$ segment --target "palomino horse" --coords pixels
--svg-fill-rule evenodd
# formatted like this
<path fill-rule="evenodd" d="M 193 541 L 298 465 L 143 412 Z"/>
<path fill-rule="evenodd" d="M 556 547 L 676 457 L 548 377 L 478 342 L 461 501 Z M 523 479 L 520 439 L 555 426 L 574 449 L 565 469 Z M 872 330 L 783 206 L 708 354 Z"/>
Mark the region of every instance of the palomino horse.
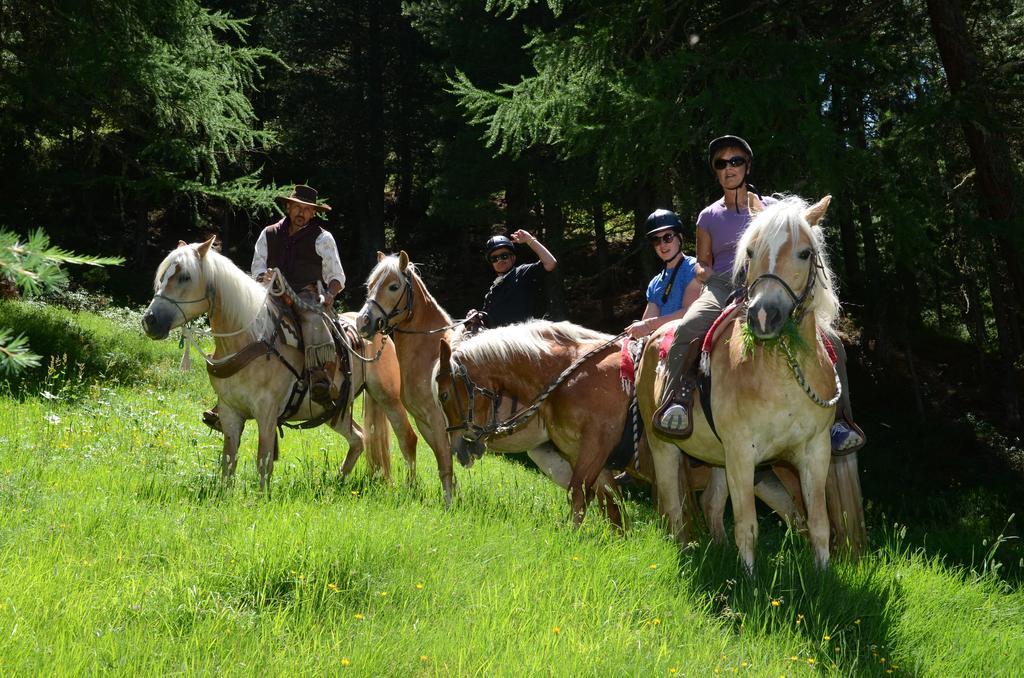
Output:
<path fill-rule="evenodd" d="M 399 255 L 385 255 L 378 251 L 378 262 L 367 279 L 367 300 L 357 316 L 357 329 L 364 338 L 370 339 L 379 333 L 392 336 L 401 372 L 401 400 L 416 422 L 420 432 L 434 453 L 443 489 L 446 506 L 451 504 L 453 485 L 452 459 L 443 414 L 432 395 L 431 372 L 438 358 L 442 338 L 450 338 L 453 325 L 450 317 L 433 298 L 420 278 L 406 253 L 402 251 Z"/>
<path fill-rule="evenodd" d="M 587 504 L 596 495 L 612 524 L 622 528 L 622 518 L 616 500 L 617 485 L 605 466 L 622 433 L 631 402 L 621 385 L 619 345 L 609 336 L 567 322 L 534 321 L 483 331 L 459 343 L 453 352 L 447 340 L 442 340 L 439 363 L 435 369 L 435 392 L 448 424 L 451 446 L 461 463 L 468 465 L 482 454 L 485 441 L 489 451 L 518 452 L 540 448 L 555 452 L 559 457 L 540 460 L 538 465 L 557 483 L 570 491 L 573 523 L 582 523 Z M 543 394 L 550 394 L 533 414 L 528 412 Z M 555 384 L 563 374 L 565 381 Z"/>
<path fill-rule="evenodd" d="M 807 515 L 807 528 L 818 566 L 825 567 L 829 559 L 829 515 L 826 505 L 826 486 L 831 456 L 830 433 L 839 386 L 838 376 L 821 338 L 830 331 L 839 309 L 819 223 L 827 210 L 830 196 L 811 207 L 793 196 L 760 211 L 759 205 L 750 205 L 756 215 L 737 246 L 735 275 L 746 270 L 746 307 L 724 320 L 714 339 L 708 365 L 713 382 L 711 402 L 718 439 L 708 422 L 697 398 L 694 403 L 694 429 L 691 437 L 677 444 L 690 455 L 724 468 L 735 521 L 735 538 L 741 558 L 748 571 L 753 571 L 757 526 L 753 493 L 755 466 L 771 462 L 784 461 L 796 470 Z M 660 496 L 676 537 L 686 540 L 677 479 L 681 457 L 675 443 L 647 428 Z M 637 382 L 640 409 L 646 423 L 650 422 L 668 378 L 659 365 L 657 350 L 646 350 L 642 359 Z M 667 326 L 657 330 L 648 347 L 656 347 Z M 850 511 L 860 511 L 859 493 Z"/>
<path fill-rule="evenodd" d="M 211 247 L 213 240 L 190 245 L 183 242 L 165 258 L 156 271 L 154 296 L 142 319 L 147 336 L 162 340 L 173 329 L 206 313 L 217 347 L 207 364 L 212 386 L 218 395 L 220 419 L 224 434 L 222 475 L 230 480 L 236 468 L 237 452 L 245 420 L 255 419 L 260 430 L 257 463 L 261 489 L 267 490 L 277 450 L 276 428 L 304 366 L 304 352 L 284 341 L 279 321 L 280 312 L 269 302 L 268 289 L 254 280 Z M 385 338 L 368 348 L 348 346 L 356 354 L 381 351 L 378 362 L 353 361 L 347 399 L 338 415 L 333 417 L 332 428 L 346 438 L 350 448 L 340 472 L 343 478 L 350 471 L 364 448 L 364 431 L 352 421 L 351 400 L 365 387 L 369 397 L 364 400 L 364 422 L 370 471 L 390 477 L 388 419 L 399 435 L 399 445 L 408 463 L 414 463 L 416 439 L 399 398 L 400 378 L 395 350 Z M 322 407 L 311 401 L 307 392 L 289 419 L 314 419 L 325 413 Z M 217 377 L 212 372 L 242 356 L 252 356 L 251 351 L 259 355 L 229 376 Z M 343 378 L 339 369 L 334 382 L 336 388 Z"/>

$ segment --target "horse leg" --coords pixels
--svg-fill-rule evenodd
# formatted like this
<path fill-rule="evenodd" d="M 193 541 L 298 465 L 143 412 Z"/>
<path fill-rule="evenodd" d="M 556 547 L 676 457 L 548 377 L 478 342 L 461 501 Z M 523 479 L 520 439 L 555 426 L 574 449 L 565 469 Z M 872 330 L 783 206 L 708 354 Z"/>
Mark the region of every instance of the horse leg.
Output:
<path fill-rule="evenodd" d="M 791 527 L 801 531 L 806 528 L 803 517 L 787 488 L 776 474 L 775 469 L 768 469 L 755 472 L 755 479 L 754 490 L 755 496 L 763 501 Z"/>
<path fill-rule="evenodd" d="M 754 468 L 752 464 L 736 458 L 741 455 L 730 455 L 727 449 L 726 456 L 726 473 L 734 518 L 734 535 L 740 557 L 748 574 L 752 576 L 754 569 L 754 553 L 758 532 L 753 488 Z"/>
<path fill-rule="evenodd" d="M 276 421 L 271 417 L 258 420 L 259 430 L 258 443 L 257 466 L 261 491 L 270 497 L 270 482 L 273 470 L 277 440 Z"/>
<path fill-rule="evenodd" d="M 416 451 L 417 437 L 409 422 L 407 411 L 401 400 L 401 390 L 400 373 L 393 347 L 386 347 L 382 352 L 381 361 L 365 368 L 366 382 L 366 389 L 370 398 L 383 409 L 389 422 L 398 439 L 399 446 L 409 472 L 408 483 L 414 486 L 416 482 Z M 364 409 L 367 402 L 364 398 Z"/>
<path fill-rule="evenodd" d="M 720 467 L 711 467 L 707 485 L 699 500 L 714 543 L 723 544 L 725 540 L 724 514 L 726 503 L 729 497 L 728 484 L 725 469 Z"/>
<path fill-rule="evenodd" d="M 449 439 L 443 421 L 443 417 L 438 409 L 437 415 L 431 419 L 441 418 L 441 423 L 433 422 L 425 426 L 421 422 L 420 429 L 421 433 L 434 453 L 436 461 L 444 495 L 445 507 L 451 507 L 453 491 L 453 465 Z"/>
<path fill-rule="evenodd" d="M 824 569 L 829 563 L 829 538 L 830 528 L 825 496 L 827 480 L 831 458 L 831 441 L 827 428 L 814 439 L 808 442 L 797 468 L 802 486 L 804 502 L 807 509 L 808 532 L 818 568 Z"/>
<path fill-rule="evenodd" d="M 568 489 L 572 475 L 572 466 L 558 452 L 553 443 L 548 442 L 534 448 L 527 453 L 530 458 L 551 480 L 564 489 Z"/>
<path fill-rule="evenodd" d="M 679 466 L 682 461 L 682 454 L 676 446 L 656 436 L 647 436 L 654 465 L 660 511 L 668 518 L 670 532 L 673 538 L 681 544 L 686 544 L 689 539 L 688 521 L 684 517 L 680 498 L 679 475 Z"/>
<path fill-rule="evenodd" d="M 599 503 L 610 523 L 619 530 L 625 529 L 620 507 L 621 495 L 613 476 L 608 469 L 603 469 L 595 482 L 595 492 Z"/>
<path fill-rule="evenodd" d="M 351 405 L 344 417 L 340 418 L 333 428 L 346 439 L 348 446 L 347 454 L 339 470 L 340 479 L 343 483 L 353 469 L 364 449 L 364 435 L 362 429 L 352 420 Z"/>
<path fill-rule="evenodd" d="M 225 482 L 230 483 L 235 473 L 237 464 L 237 456 L 241 435 L 244 429 L 245 421 L 239 414 L 223 406 L 219 410 L 223 434 L 223 447 L 221 463 L 222 478 Z"/>

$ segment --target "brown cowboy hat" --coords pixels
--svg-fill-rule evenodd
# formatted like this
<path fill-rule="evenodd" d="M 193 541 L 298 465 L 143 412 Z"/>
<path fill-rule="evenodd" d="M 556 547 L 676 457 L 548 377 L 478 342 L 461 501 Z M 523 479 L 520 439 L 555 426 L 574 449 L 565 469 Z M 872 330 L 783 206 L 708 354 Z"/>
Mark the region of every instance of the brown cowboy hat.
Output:
<path fill-rule="evenodd" d="M 317 204 L 317 191 L 313 188 L 307 185 L 295 185 L 290 196 L 280 196 L 276 198 L 278 204 L 285 208 L 285 202 L 294 202 L 300 204 L 314 207 L 318 211 L 330 211 L 331 207 L 326 204 Z"/>

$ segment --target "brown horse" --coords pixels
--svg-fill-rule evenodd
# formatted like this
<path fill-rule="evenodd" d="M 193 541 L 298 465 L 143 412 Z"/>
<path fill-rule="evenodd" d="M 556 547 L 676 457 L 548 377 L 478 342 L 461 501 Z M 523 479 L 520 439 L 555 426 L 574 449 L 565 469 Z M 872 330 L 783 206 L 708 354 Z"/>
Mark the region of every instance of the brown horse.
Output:
<path fill-rule="evenodd" d="M 453 487 L 452 459 L 443 415 L 433 396 L 431 388 L 431 372 L 438 358 L 441 340 L 452 336 L 452 320 L 430 294 L 406 253 L 402 251 L 399 255 L 386 256 L 378 251 L 378 263 L 367 278 L 367 300 L 358 314 L 356 323 L 359 334 L 368 339 L 380 333 L 393 338 L 401 373 L 401 400 L 416 422 L 420 432 L 435 454 L 446 505 L 451 504 Z"/>
<path fill-rule="evenodd" d="M 622 433 L 631 400 L 621 386 L 619 344 L 611 337 L 567 322 L 536 321 L 483 331 L 459 343 L 454 350 L 443 339 L 435 379 L 436 395 L 446 417 L 452 450 L 466 466 L 483 453 L 484 443 L 490 451 L 503 453 L 531 450 L 540 467 L 558 484 L 569 490 L 573 523 L 581 523 L 590 500 L 596 495 L 611 523 L 622 528 L 622 518 L 617 503 L 617 485 L 605 466 Z M 507 432 L 500 424 L 528 410 L 544 394 L 549 393 L 531 417 L 522 417 L 522 426 Z M 560 384 L 555 381 L 568 369 L 569 373 Z"/>
<path fill-rule="evenodd" d="M 724 468 L 735 521 L 735 538 L 744 566 L 753 571 L 757 526 L 752 492 L 756 465 L 784 461 L 796 470 L 807 514 L 807 528 L 818 566 L 824 567 L 829 561 L 829 512 L 837 528 L 860 536 L 863 530 L 863 516 L 853 454 L 836 462 L 847 470 L 847 489 L 832 507 L 825 504 L 831 457 L 829 433 L 840 388 L 837 373 L 820 336 L 828 332 L 839 310 L 819 224 L 827 209 L 828 197 L 812 207 L 798 198 L 788 198 L 761 211 L 758 205 L 750 205 L 756 215 L 737 246 L 736 275 L 746 269 L 746 309 L 725 320 L 705 363 L 713 380 L 711 403 L 719 437 L 715 435 L 699 402 L 694 402 L 694 429 L 691 438 L 677 442 L 663 438 L 648 428 L 660 496 L 676 537 L 685 542 L 685 520 L 679 498 L 680 447 L 694 457 Z M 658 361 L 658 350 L 646 350 L 636 383 L 643 420 L 649 424 L 668 380 Z M 668 325 L 657 330 L 648 348 L 655 348 Z M 800 337 L 778 339 L 787 326 Z"/>
<path fill-rule="evenodd" d="M 190 246 L 182 242 L 159 265 L 154 282 L 155 294 L 143 317 L 144 332 L 153 339 L 164 339 L 172 329 L 206 313 L 217 348 L 207 363 L 211 383 L 218 396 L 220 419 L 224 434 L 221 474 L 229 480 L 235 472 L 238 448 L 245 420 L 255 419 L 259 428 L 258 467 L 261 489 L 268 489 L 277 449 L 276 428 L 303 370 L 304 352 L 284 341 L 279 312 L 269 301 L 268 288 L 256 282 L 212 248 L 213 239 Z M 399 434 L 399 444 L 408 464 L 414 464 L 416 440 L 399 397 L 400 374 L 394 348 L 385 337 L 370 346 L 347 345 L 350 352 L 365 357 L 380 350 L 380 359 L 373 363 L 354 358 L 346 401 L 330 426 L 347 439 L 350 448 L 340 472 L 344 478 L 351 470 L 366 444 L 370 472 L 390 478 L 388 420 Z M 325 412 L 305 394 L 289 420 L 315 419 Z M 352 399 L 365 387 L 368 397 L 364 399 L 364 430 L 352 421 Z M 229 376 L 214 376 L 222 367 L 240 364 L 240 356 L 251 356 L 260 354 Z M 338 370 L 334 386 L 339 386 L 343 377 Z"/>

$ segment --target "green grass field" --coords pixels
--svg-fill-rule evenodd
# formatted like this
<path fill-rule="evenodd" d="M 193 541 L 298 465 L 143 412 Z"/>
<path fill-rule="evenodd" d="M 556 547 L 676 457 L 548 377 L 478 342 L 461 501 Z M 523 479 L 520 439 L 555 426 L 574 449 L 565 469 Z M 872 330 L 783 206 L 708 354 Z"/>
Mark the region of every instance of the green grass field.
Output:
<path fill-rule="evenodd" d="M 393 447 L 394 485 L 366 478 L 362 461 L 350 481 L 340 484 L 335 473 L 345 454 L 345 440 L 326 429 L 286 433 L 269 498 L 256 491 L 254 434 L 246 432 L 234 488 L 224 491 L 218 479 L 220 437 L 200 425 L 199 412 L 214 401 L 200 364 L 181 374 L 177 342 L 146 343 L 127 336 L 122 352 L 149 351 L 146 371 L 130 385 L 69 384 L 69 369 L 44 377 L 34 394 L 0 398 L 0 570 L 0 674 L 190 674 L 517 675 L 851 675 L 1018 675 L 1024 665 L 1024 592 L 987 569 L 985 558 L 969 569 L 909 544 L 900 525 L 869 524 L 872 552 L 856 564 L 838 562 L 826 573 L 815 573 L 806 543 L 785 533 L 771 516 L 762 517 L 757 577 L 743 577 L 733 547 L 710 547 L 705 539 L 681 550 L 666 537 L 653 510 L 641 503 L 628 502 L 629 530 L 624 536 L 611 531 L 596 510 L 578 531 L 568 525 L 568 505 L 561 490 L 524 466 L 488 455 L 471 470 L 457 469 L 457 499 L 445 510 L 431 452 L 421 442 L 417 484 L 409 487 L 401 457 Z M 80 322 L 99 332 L 115 333 L 108 321 L 89 316 Z M 938 542 L 958 535 L 954 525 Z"/>

